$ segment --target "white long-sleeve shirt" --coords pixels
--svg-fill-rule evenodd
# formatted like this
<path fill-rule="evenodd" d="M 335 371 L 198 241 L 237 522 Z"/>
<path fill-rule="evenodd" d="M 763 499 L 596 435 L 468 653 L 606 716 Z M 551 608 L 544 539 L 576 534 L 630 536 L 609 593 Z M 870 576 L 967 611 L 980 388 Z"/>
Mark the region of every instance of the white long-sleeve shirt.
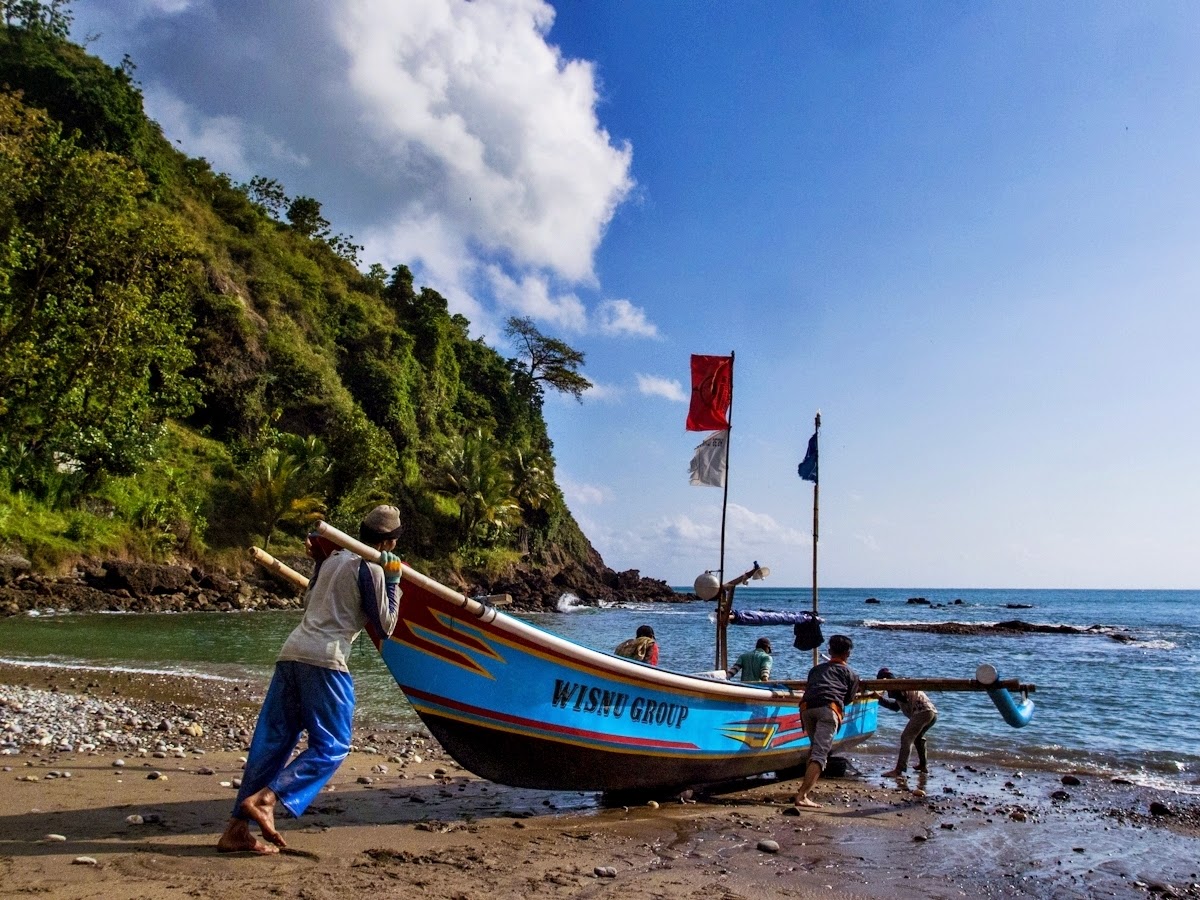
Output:
<path fill-rule="evenodd" d="M 346 550 L 339 549 L 323 562 L 306 595 L 304 617 L 285 642 L 277 659 L 281 661 L 298 661 L 324 668 L 347 672 L 351 646 L 368 622 L 368 613 L 359 585 L 360 557 Z M 394 586 L 389 597 L 382 569 L 378 564 L 366 563 L 375 597 L 367 598 L 376 608 L 383 633 L 387 636 L 395 628 L 398 612 L 399 587 Z"/>

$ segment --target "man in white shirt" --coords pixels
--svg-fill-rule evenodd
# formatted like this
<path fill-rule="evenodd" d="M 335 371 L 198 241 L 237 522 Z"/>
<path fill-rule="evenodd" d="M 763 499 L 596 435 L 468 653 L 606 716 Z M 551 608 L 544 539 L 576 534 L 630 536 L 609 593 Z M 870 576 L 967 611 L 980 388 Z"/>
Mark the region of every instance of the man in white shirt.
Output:
<path fill-rule="evenodd" d="M 287 844 L 275 827 L 275 808 L 278 803 L 298 818 L 348 755 L 355 702 L 354 687 L 347 665 L 352 643 L 366 626 L 386 638 L 395 627 L 400 594 L 401 560 L 394 552 L 401 529 L 399 511 L 393 506 L 377 506 L 361 523 L 359 540 L 381 551 L 380 563 L 369 563 L 347 550 L 338 550 L 319 562 L 306 594 L 304 615 L 283 646 L 257 722 L 234 811 L 217 845 L 220 852 L 251 851 L 265 854 L 276 853 Z M 289 763 L 302 731 L 308 733 L 307 748 Z M 250 830 L 251 821 L 258 824 L 267 843 L 256 838 Z"/>

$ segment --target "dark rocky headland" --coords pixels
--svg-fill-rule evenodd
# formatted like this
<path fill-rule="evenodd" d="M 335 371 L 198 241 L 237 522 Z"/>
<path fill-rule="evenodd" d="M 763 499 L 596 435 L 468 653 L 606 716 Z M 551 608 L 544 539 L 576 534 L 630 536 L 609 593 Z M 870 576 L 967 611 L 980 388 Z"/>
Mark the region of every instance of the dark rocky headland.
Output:
<path fill-rule="evenodd" d="M 81 612 L 119 611 L 136 612 L 228 611 L 299 608 L 303 592 L 275 576 L 250 564 L 240 572 L 209 571 L 195 566 L 159 564 L 123 560 L 83 561 L 62 576 L 34 573 L 28 560 L 16 555 L 0 555 L 0 617 L 35 611 L 66 610 Z M 573 559 L 550 560 L 538 566 L 515 566 L 490 582 L 473 576 L 444 576 L 438 579 L 469 596 L 508 594 L 514 610 L 553 609 L 564 594 L 575 594 L 583 604 L 634 602 L 681 602 L 692 598 L 674 591 L 665 581 L 642 577 L 636 569 L 618 572 L 606 567 L 594 551 L 583 564 Z M 308 576 L 313 563 L 305 557 L 282 556 L 279 561 Z"/>

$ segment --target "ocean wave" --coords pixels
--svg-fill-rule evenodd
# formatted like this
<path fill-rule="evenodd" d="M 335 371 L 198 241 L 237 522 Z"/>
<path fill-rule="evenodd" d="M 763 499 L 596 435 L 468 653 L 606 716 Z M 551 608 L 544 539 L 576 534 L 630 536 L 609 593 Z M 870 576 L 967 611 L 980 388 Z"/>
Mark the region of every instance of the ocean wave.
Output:
<path fill-rule="evenodd" d="M 584 603 L 576 594 L 569 592 L 564 592 L 557 600 L 555 606 L 556 611 L 562 613 L 568 613 L 577 611 L 583 609 L 589 608 L 589 605 Z"/>
<path fill-rule="evenodd" d="M 89 663 L 76 660 L 58 659 L 32 659 L 8 657 L 0 657 L 0 664 L 19 668 L 63 670 L 85 672 L 99 672 L 179 677 L 220 682 L 237 683 L 245 681 L 245 676 L 228 676 L 186 668 L 160 668 L 156 667 Z"/>
<path fill-rule="evenodd" d="M 931 763 L 950 766 L 967 764 L 1016 774 L 1023 771 L 1070 773 L 1085 777 L 1126 780 L 1138 786 L 1200 796 L 1200 758 L 1190 756 L 1185 759 L 1159 752 L 1136 752 L 1126 753 L 1098 752 L 1056 744 L 1043 744 L 1018 747 L 993 745 L 955 746 L 943 745 L 930 749 Z M 870 755 L 876 756 L 881 744 L 874 744 Z"/>

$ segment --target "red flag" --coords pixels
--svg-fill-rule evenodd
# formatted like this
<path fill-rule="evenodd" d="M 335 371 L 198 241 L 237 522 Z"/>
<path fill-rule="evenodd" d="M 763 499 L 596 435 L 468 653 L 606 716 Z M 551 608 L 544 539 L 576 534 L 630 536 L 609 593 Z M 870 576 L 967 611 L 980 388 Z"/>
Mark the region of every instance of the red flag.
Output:
<path fill-rule="evenodd" d="M 729 429 L 728 412 L 731 403 L 732 387 L 732 356 L 710 356 L 692 354 L 691 359 L 692 389 L 691 401 L 686 426 L 688 431 L 714 431 Z"/>

